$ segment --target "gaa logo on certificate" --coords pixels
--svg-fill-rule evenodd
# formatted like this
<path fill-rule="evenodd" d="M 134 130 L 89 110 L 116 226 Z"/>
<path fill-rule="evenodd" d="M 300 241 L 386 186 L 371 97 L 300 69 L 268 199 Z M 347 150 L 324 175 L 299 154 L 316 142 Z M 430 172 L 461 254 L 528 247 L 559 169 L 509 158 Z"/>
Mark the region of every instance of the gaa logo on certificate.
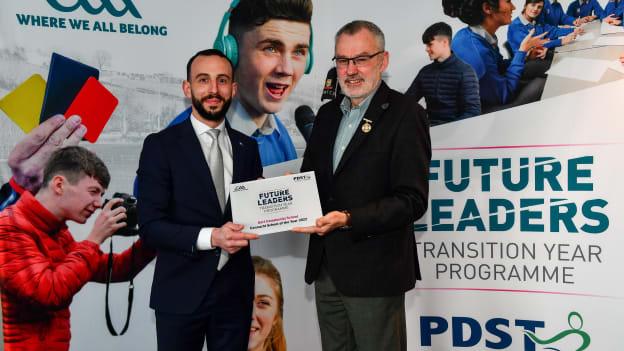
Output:
<path fill-rule="evenodd" d="M 248 190 L 246 186 L 244 185 L 238 185 L 234 187 L 233 192 L 246 191 Z"/>

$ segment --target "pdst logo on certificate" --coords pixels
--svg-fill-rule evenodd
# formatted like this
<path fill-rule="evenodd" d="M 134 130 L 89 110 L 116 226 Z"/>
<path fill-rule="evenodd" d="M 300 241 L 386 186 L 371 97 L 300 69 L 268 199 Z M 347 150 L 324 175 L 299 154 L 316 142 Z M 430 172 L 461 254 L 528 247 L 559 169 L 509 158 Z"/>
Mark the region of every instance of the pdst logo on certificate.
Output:
<path fill-rule="evenodd" d="M 261 235 L 288 231 L 294 227 L 314 226 L 316 219 L 322 216 L 322 212 L 314 172 L 296 174 L 240 183 L 230 184 L 230 198 L 234 223 L 245 225 L 245 232 Z"/>

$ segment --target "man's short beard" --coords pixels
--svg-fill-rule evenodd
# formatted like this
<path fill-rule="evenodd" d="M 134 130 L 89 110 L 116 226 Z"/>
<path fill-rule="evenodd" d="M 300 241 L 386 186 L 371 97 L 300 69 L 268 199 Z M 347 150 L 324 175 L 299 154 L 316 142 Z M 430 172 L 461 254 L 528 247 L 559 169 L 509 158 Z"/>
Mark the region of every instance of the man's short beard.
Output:
<path fill-rule="evenodd" d="M 218 122 L 224 119 L 227 112 L 231 103 L 231 99 L 226 99 L 214 94 L 211 94 L 201 99 L 197 99 L 194 95 L 191 95 L 192 104 L 195 109 L 201 117 L 205 119 L 210 121 L 214 121 Z M 202 100 L 217 97 L 223 100 L 223 105 L 220 110 L 213 112 L 208 111 L 203 107 Z"/>

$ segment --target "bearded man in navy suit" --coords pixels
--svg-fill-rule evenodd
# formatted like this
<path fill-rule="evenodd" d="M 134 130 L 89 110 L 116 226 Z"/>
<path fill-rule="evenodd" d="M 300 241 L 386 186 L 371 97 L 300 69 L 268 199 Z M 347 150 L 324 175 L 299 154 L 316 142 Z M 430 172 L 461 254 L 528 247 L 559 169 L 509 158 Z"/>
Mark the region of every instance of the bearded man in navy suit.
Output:
<path fill-rule="evenodd" d="M 192 117 L 183 122 L 147 137 L 144 143 L 138 170 L 138 210 L 141 236 L 146 243 L 158 250 L 150 303 L 156 314 L 158 350 L 201 350 L 205 339 L 209 350 L 246 350 L 251 322 L 254 282 L 254 273 L 248 243 L 258 236 L 242 232 L 243 226 L 231 222 L 232 215 L 227 190 L 230 184 L 258 179 L 263 174 L 256 140 L 230 128 L 224 118 L 236 89 L 233 79 L 233 65 L 219 50 L 203 50 L 193 56 L 187 64 L 187 79 L 183 84 L 184 95 L 192 100 Z"/>

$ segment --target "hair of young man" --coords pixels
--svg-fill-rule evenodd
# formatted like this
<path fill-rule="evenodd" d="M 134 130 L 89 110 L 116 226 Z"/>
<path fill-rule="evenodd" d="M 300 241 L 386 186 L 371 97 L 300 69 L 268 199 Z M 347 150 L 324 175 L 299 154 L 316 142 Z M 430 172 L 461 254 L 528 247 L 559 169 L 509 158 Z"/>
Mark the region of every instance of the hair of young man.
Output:
<path fill-rule="evenodd" d="M 340 36 L 344 34 L 349 35 L 353 35 L 360 32 L 362 30 L 367 30 L 374 35 L 378 47 L 378 51 L 385 51 L 385 38 L 384 34 L 380 28 L 375 24 L 369 21 L 363 20 L 356 20 L 346 24 L 338 30 L 335 36 L 336 43 Z"/>
<path fill-rule="evenodd" d="M 85 175 L 96 179 L 103 188 L 108 188 L 110 181 L 110 174 L 104 162 L 93 152 L 79 146 L 70 146 L 55 151 L 51 156 L 44 169 L 43 182 L 43 187 L 47 186 L 51 179 L 57 175 L 62 175 L 68 180 L 70 184 L 77 184 Z"/>
<path fill-rule="evenodd" d="M 436 36 L 447 37 L 450 44 L 452 37 L 452 28 L 447 23 L 443 22 L 438 22 L 428 27 L 423 34 L 422 37 L 423 44 L 429 44 L 434 40 Z"/>
<path fill-rule="evenodd" d="M 476 26 L 482 24 L 485 18 L 485 14 L 483 11 L 483 4 L 488 4 L 493 10 L 498 10 L 499 6 L 498 0 L 442 0 L 445 15 L 452 17 L 457 17 L 463 22 L 470 26 Z"/>
<path fill-rule="evenodd" d="M 255 28 L 263 25 L 270 20 L 276 19 L 311 24 L 313 9 L 312 0 L 241 0 L 232 12 L 229 21 L 229 33 L 234 36 L 240 45 L 243 34 Z"/>
<path fill-rule="evenodd" d="M 191 67 L 193 62 L 197 57 L 202 56 L 215 56 L 223 58 L 227 61 L 232 69 L 232 73 L 234 71 L 234 67 L 230 59 L 220 51 L 216 49 L 207 49 L 198 52 L 189 59 L 186 69 L 187 69 L 187 81 L 191 81 L 192 77 L 191 76 Z"/>

